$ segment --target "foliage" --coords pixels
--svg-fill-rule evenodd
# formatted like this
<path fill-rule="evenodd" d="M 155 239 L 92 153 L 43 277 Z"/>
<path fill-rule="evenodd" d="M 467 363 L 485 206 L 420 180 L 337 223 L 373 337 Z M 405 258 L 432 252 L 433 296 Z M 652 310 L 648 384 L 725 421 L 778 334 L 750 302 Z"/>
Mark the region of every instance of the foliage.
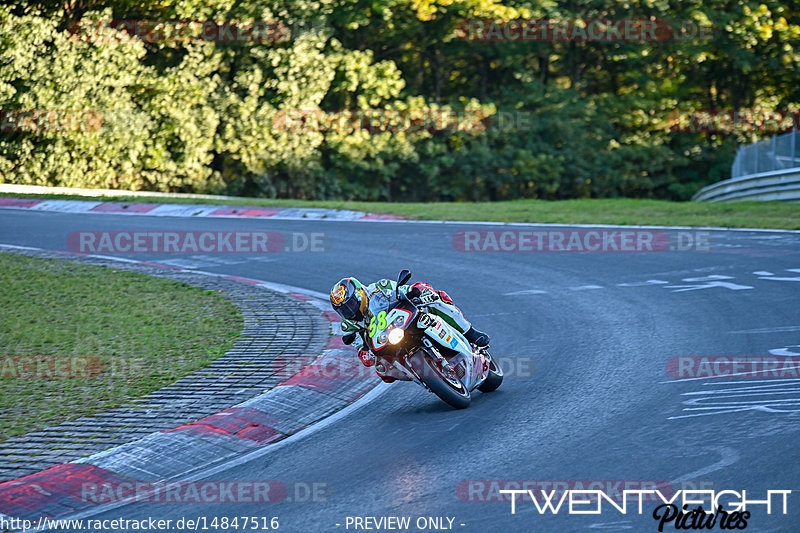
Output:
<path fill-rule="evenodd" d="M 0 8 L 0 107 L 5 113 L 0 129 L 0 182 L 165 191 L 223 193 L 278 198 L 411 201 L 593 198 L 626 197 L 686 199 L 701 186 L 726 178 L 738 142 L 751 142 L 755 134 L 686 133 L 670 131 L 676 111 L 711 109 L 800 109 L 800 9 L 776 0 L 732 2 L 717 0 L 611 2 L 607 0 L 542 1 L 534 3 L 493 0 L 374 0 L 368 3 L 337 0 L 231 1 L 88 0 L 80 3 L 28 1 Z M 493 42 L 464 39 L 464 19 L 650 19 L 666 22 L 673 31 L 660 41 L 566 42 Z M 105 40 L 77 31 L 90 20 L 278 20 L 286 30 L 281 38 L 264 42 L 208 42 L 198 39 L 151 40 L 110 29 Z M 350 127 L 285 127 L 287 112 L 337 118 L 359 110 L 384 110 L 385 116 L 454 111 L 483 118 L 484 128 L 397 130 Z M 14 110 L 92 111 L 103 118 L 99 127 L 50 131 L 6 127 Z"/>

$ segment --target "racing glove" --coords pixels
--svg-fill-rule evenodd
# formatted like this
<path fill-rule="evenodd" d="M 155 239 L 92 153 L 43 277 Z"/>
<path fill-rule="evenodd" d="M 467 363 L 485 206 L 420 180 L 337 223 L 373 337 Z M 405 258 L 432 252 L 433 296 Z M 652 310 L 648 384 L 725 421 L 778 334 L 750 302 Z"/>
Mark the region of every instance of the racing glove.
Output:
<path fill-rule="evenodd" d="M 355 341 L 357 334 L 356 332 L 352 332 L 348 334 L 347 334 L 342 337 L 342 341 L 345 345 L 349 345 L 353 343 Z"/>
<path fill-rule="evenodd" d="M 408 291 L 407 295 L 412 301 L 415 305 L 428 305 L 438 300 L 439 300 L 439 296 L 435 291 L 427 290 L 421 290 L 416 287 Z"/>

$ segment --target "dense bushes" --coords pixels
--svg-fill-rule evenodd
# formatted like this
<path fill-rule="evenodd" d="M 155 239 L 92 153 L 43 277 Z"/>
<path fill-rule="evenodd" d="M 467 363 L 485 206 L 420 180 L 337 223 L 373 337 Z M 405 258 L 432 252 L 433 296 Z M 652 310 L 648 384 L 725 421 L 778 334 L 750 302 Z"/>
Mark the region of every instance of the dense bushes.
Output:
<path fill-rule="evenodd" d="M 737 141 L 753 140 L 743 135 L 671 132 L 670 112 L 691 109 L 761 108 L 797 109 L 800 89 L 794 80 L 800 67 L 798 13 L 771 0 L 730 5 L 720 0 L 656 4 L 632 2 L 627 9 L 612 1 L 573 1 L 571 11 L 548 1 L 531 7 L 480 0 L 377 0 L 370 4 L 304 1 L 275 2 L 231 1 L 158 3 L 118 1 L 88 3 L 85 11 L 64 11 L 63 4 L 31 2 L 0 8 L 0 182 L 319 199 L 402 200 L 458 200 L 629 196 L 686 199 L 701 186 L 727 177 Z M 466 18 L 656 18 L 673 20 L 673 27 L 705 28 L 705 36 L 656 42 L 484 42 L 459 39 L 459 21 Z M 119 41 L 72 32 L 81 21 L 114 19 L 213 20 L 281 20 L 288 37 L 278 42 L 214 43 L 198 40 L 151 42 L 118 33 Z M 480 128 L 417 128 L 413 131 L 286 125 L 287 110 L 325 110 L 331 117 L 348 110 L 388 109 L 400 116 L 455 110 L 483 120 Z M 25 117 L 29 110 L 94 111 L 103 118 L 98 125 L 53 127 L 53 119 Z"/>

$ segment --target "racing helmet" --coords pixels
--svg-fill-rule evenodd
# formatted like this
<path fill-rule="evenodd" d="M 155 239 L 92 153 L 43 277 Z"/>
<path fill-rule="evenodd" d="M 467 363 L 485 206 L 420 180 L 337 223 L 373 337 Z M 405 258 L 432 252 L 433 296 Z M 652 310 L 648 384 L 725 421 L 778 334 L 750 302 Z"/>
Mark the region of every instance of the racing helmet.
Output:
<path fill-rule="evenodd" d="M 368 303 L 368 298 L 364 286 L 355 278 L 343 278 L 332 287 L 330 294 L 330 300 L 333 308 L 342 318 L 352 321 L 358 321 L 363 320 Z"/>

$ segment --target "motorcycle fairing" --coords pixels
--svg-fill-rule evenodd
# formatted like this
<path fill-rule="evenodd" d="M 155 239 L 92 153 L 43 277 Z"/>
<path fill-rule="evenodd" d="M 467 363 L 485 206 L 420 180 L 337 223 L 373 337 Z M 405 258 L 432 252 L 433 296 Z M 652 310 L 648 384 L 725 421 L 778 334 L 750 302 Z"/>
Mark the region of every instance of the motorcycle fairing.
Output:
<path fill-rule="evenodd" d="M 426 336 L 436 343 L 450 350 L 454 350 L 458 354 L 448 359 L 450 365 L 454 368 L 461 364 L 465 370 L 463 377 L 459 377 L 460 381 L 471 391 L 478 381 L 484 378 L 484 360 L 481 354 L 474 354 L 471 346 L 464 336 L 438 316 L 431 314 L 427 314 L 430 319 L 424 329 Z M 419 327 L 423 327 L 419 320 L 418 323 Z"/>

